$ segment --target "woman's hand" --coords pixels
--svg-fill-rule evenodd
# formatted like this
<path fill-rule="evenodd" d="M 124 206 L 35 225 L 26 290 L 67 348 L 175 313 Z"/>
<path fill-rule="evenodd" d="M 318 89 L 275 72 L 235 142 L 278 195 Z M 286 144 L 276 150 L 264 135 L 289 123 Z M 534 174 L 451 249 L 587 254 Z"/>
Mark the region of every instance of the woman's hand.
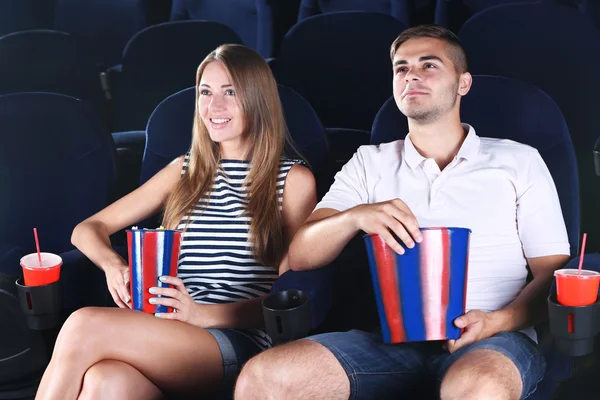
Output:
<path fill-rule="evenodd" d="M 174 308 L 174 312 L 168 313 L 156 313 L 155 316 L 164 319 L 178 320 L 193 325 L 205 328 L 211 327 L 208 309 L 209 305 L 201 305 L 196 303 L 187 291 L 183 282 L 180 278 L 168 276 L 163 276 L 158 279 L 164 283 L 172 285 L 174 288 L 166 288 L 154 287 L 150 288 L 150 293 L 163 296 L 165 297 L 154 297 L 148 300 L 152 305 L 161 305 Z"/>
<path fill-rule="evenodd" d="M 115 265 L 104 268 L 104 270 L 106 277 L 108 289 L 115 303 L 121 308 L 131 308 L 131 299 L 129 291 L 129 267 L 125 264 L 121 264 L 119 265 Z"/>

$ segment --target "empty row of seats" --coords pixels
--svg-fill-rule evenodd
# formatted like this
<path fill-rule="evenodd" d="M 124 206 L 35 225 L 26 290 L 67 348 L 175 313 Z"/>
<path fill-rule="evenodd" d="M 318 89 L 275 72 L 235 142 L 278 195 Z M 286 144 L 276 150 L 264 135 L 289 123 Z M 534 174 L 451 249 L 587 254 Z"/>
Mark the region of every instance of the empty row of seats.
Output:
<path fill-rule="evenodd" d="M 23 30 L 38 29 L 53 29 L 73 34 L 87 47 L 93 49 L 93 57 L 97 66 L 106 68 L 121 63 L 122 50 L 129 39 L 137 32 L 159 22 L 189 20 L 210 20 L 228 25 L 250 47 L 266 57 L 275 56 L 282 37 L 294 22 L 325 13 L 344 11 L 366 11 L 390 15 L 408 26 L 427 21 L 435 22 L 457 31 L 468 18 L 481 10 L 500 4 L 520 2 L 554 2 L 568 4 L 593 18 L 599 14 L 599 7 L 596 1 L 588 0 L 279 0 L 232 0 L 224 1 L 202 0 L 3 0 L 0 16 L 0 35 Z"/>

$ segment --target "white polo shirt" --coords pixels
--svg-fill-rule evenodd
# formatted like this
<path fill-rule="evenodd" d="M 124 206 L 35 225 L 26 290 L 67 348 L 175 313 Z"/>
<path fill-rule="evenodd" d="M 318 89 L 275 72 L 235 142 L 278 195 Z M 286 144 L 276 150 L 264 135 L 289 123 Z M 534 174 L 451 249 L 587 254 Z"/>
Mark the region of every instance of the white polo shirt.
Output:
<path fill-rule="evenodd" d="M 414 147 L 408 134 L 405 139 L 376 146 L 361 146 L 350 161 L 337 174 L 333 185 L 315 209 L 330 208 L 343 211 L 359 205 L 382 202 L 398 198 L 405 202 L 415 215 L 421 227 L 455 226 L 471 229 L 466 308 L 490 311 L 501 309 L 514 300 L 526 284 L 527 270 L 527 258 L 554 255 L 570 255 L 570 249 L 566 230 L 555 185 L 546 165 L 536 149 L 510 140 L 478 137 L 473 128 L 465 124 L 468 134 L 454 160 L 441 172 L 434 159 L 425 159 Z M 535 331 L 531 328 L 523 331 L 535 340 Z"/>

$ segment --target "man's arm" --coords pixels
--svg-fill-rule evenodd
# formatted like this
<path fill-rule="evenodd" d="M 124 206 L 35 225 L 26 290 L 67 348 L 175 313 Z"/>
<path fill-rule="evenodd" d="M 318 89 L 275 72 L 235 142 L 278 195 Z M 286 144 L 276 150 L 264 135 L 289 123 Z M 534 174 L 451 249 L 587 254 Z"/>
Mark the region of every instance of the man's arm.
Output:
<path fill-rule="evenodd" d="M 533 275 L 533 279 L 521 292 L 514 301 L 504 308 L 492 313 L 498 324 L 497 331 L 517 331 L 527 328 L 544 321 L 547 317 L 547 299 L 552 282 L 554 271 L 563 267 L 569 262 L 570 257 L 565 255 L 553 255 L 543 257 L 529 258 L 528 263 Z"/>
<path fill-rule="evenodd" d="M 405 203 L 398 199 L 385 202 L 372 204 L 359 205 L 343 212 L 328 208 L 319 209 L 314 212 L 296 234 L 289 249 L 290 269 L 295 270 L 302 270 L 319 268 L 332 262 L 340 253 L 345 246 L 358 232 L 363 231 L 369 234 L 379 234 L 393 250 L 400 254 L 404 254 L 404 249 L 394 237 L 393 233 L 409 248 L 414 247 L 414 242 L 421 242 L 422 238 L 417 219 Z"/>
<path fill-rule="evenodd" d="M 529 258 L 528 263 L 533 275 L 533 279 L 509 305 L 499 310 L 487 313 L 479 310 L 472 310 L 455 320 L 455 326 L 466 329 L 459 339 L 449 341 L 448 348 L 452 353 L 464 346 L 489 337 L 504 331 L 518 331 L 532 326 L 544 320 L 547 315 L 547 308 L 546 301 L 552 281 L 554 271 L 564 266 L 569 261 L 569 256 L 563 255 L 553 255 L 540 257 Z"/>
<path fill-rule="evenodd" d="M 305 223 L 297 232 L 289 248 L 288 255 L 291 270 L 302 270 L 319 268 L 332 262 L 340 253 L 346 245 L 358 231 L 352 222 L 350 210 L 339 212 L 338 210 L 327 208 L 319 209 L 312 213 Z"/>

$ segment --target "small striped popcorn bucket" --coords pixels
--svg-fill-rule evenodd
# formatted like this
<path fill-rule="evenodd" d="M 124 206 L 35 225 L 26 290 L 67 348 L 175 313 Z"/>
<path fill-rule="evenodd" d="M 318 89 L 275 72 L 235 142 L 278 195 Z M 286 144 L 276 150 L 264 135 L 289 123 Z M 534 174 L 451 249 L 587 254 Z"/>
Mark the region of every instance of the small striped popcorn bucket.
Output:
<path fill-rule="evenodd" d="M 130 290 L 133 309 L 149 313 L 164 313 L 173 311 L 171 307 L 150 304 L 148 299 L 158 296 L 149 293 L 150 287 L 168 287 L 172 286 L 159 281 L 159 277 L 164 275 L 177 276 L 178 257 L 181 243 L 182 232 L 177 230 L 149 229 L 132 229 L 127 231 L 128 250 L 130 273 Z"/>
<path fill-rule="evenodd" d="M 364 239 L 366 244 L 384 343 L 397 343 L 419 341 L 458 339 L 463 331 L 452 323 L 458 317 L 465 314 L 470 230 L 466 228 L 422 228 L 423 241 L 417 244 L 411 249 L 404 246 L 405 254 L 399 255 L 388 246 L 379 235 L 365 235 Z"/>

